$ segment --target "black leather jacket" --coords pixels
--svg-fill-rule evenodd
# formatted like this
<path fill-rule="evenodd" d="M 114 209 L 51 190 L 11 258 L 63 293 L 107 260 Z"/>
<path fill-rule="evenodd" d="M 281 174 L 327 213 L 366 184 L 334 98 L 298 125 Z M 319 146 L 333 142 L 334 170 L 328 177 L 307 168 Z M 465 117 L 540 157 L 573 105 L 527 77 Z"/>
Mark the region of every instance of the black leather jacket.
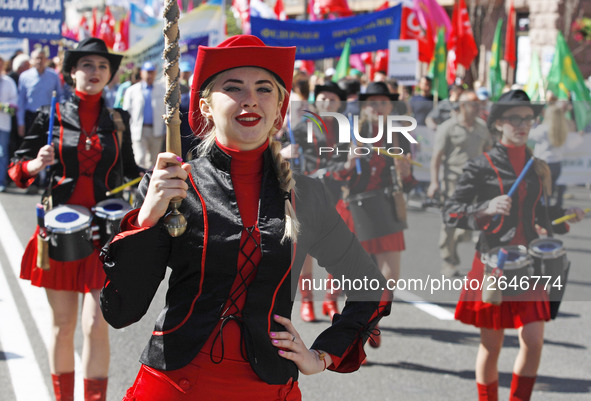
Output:
<path fill-rule="evenodd" d="M 187 365 L 199 352 L 219 321 L 231 287 L 235 279 L 242 225 L 230 174 L 231 157 L 214 145 L 208 156 L 193 160 L 188 195 L 180 209 L 188 221 L 187 231 L 179 238 L 171 238 L 160 221 L 155 227 L 120 233 L 103 252 L 107 282 L 101 293 L 101 307 L 105 318 L 113 327 L 120 328 L 138 321 L 146 312 L 168 266 L 171 270 L 166 306 L 158 318 L 153 334 L 141 358 L 142 363 L 158 369 L 173 370 Z M 261 186 L 258 224 L 260 229 L 262 258 L 258 266 L 256 276 L 250 285 L 242 315 L 238 318 L 248 359 L 255 373 L 268 384 L 285 384 L 299 375 L 295 363 L 280 357 L 269 339 L 268 332 L 286 330 L 273 320 L 274 313 L 290 318 L 299 275 L 306 254 L 312 255 L 333 275 L 340 278 L 378 280 L 380 289 L 376 291 L 347 291 L 348 300 L 342 314 L 335 317 L 332 325 L 318 337 L 312 347 L 344 359 L 336 370 L 343 372 L 356 370 L 364 357 L 363 344 L 381 317 L 390 313 L 391 293 L 386 290 L 385 280 L 331 205 L 324 187 L 319 181 L 302 176 L 296 176 L 297 186 L 293 203 L 301 225 L 297 243 L 281 242 L 285 225 L 284 204 L 287 194 L 280 190 L 269 149 L 264 152 L 264 173 Z M 139 204 L 143 201 L 150 179 L 148 174 L 140 185 Z M 124 218 L 122 226 L 136 213 L 137 209 Z"/>
<path fill-rule="evenodd" d="M 127 129 L 123 132 L 121 145 L 119 142 L 116 129 L 108 109 L 103 105 L 105 101 L 101 100 L 102 104 L 98 121 L 97 134 L 100 139 L 102 150 L 101 158 L 96 167 L 94 175 L 94 195 L 97 203 L 106 198 L 106 192 L 122 184 L 124 176 L 131 179 L 136 178 L 141 170 L 135 162 L 131 144 L 131 137 L 129 129 L 129 114 L 125 111 L 117 109 L 120 114 Z M 67 202 L 73 192 L 79 173 L 78 152 L 77 148 L 81 131 L 78 110 L 79 98 L 73 94 L 67 102 L 57 104 L 52 137 L 57 163 L 50 167 L 49 173 L 52 178 L 52 193 L 54 206 Z M 22 187 L 32 184 L 33 179 L 27 180 L 23 178 L 19 164 L 24 161 L 35 159 L 40 148 L 47 144 L 49 124 L 49 106 L 44 106 L 39 110 L 32 126 L 20 147 L 15 153 L 9 172 L 16 184 Z"/>
<path fill-rule="evenodd" d="M 516 193 L 513 197 L 513 202 L 510 215 L 501 217 L 496 221 L 489 217 L 478 217 L 479 212 L 486 210 L 490 200 L 500 195 L 508 193 L 517 178 L 507 154 L 507 148 L 497 142 L 490 151 L 479 156 L 468 162 L 458 182 L 455 192 L 451 198 L 446 201 L 443 211 L 444 222 L 449 226 L 482 231 L 477 247 L 479 251 L 487 251 L 495 247 L 508 244 L 514 236 L 517 224 L 523 224 L 525 236 L 528 244 L 538 237 L 534 224 L 551 229 L 557 233 L 565 233 L 568 229 L 564 223 L 556 226 L 551 226 L 551 221 L 563 215 L 565 210 L 554 206 L 548 208 L 548 219 L 540 198 L 542 197 L 542 187 L 541 182 L 532 165 L 524 178 L 527 189 L 527 193 L 522 205 L 523 210 L 521 222 L 518 218 L 518 199 Z"/>

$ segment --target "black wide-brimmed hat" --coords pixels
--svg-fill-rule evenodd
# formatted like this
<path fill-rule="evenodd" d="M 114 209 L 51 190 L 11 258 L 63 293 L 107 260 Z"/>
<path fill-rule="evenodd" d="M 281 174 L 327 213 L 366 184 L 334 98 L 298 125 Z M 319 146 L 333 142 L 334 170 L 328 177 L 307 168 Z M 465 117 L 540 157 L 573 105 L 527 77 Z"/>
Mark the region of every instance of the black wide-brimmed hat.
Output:
<path fill-rule="evenodd" d="M 545 106 L 539 103 L 532 103 L 527 93 L 522 90 L 512 90 L 502 94 L 499 98 L 498 101 L 493 104 L 487 121 L 487 125 L 490 131 L 495 130 L 494 125 L 495 121 L 499 119 L 506 111 L 512 108 L 523 106 L 531 108 L 534 113 L 534 118 L 538 116 Z"/>
<path fill-rule="evenodd" d="M 107 47 L 104 41 L 98 38 L 90 37 L 81 41 L 75 49 L 67 50 L 65 53 L 62 70 L 64 78 L 68 84 L 72 85 L 73 83 L 70 76 L 71 71 L 76 65 L 79 59 L 82 57 L 90 55 L 97 55 L 105 58 L 109 61 L 111 74 L 111 80 L 117 72 L 123 56 L 115 54 L 109 52 Z"/>
<path fill-rule="evenodd" d="M 360 94 L 358 99 L 361 101 L 365 101 L 368 97 L 373 96 L 385 96 L 389 97 L 391 101 L 395 101 L 399 99 L 399 94 L 393 93 L 390 92 L 387 85 L 383 82 L 370 82 L 367 87 L 365 92 Z"/>
<path fill-rule="evenodd" d="M 329 92 L 334 94 L 339 97 L 340 101 L 347 101 L 347 94 L 334 82 L 330 81 L 323 85 L 316 85 L 314 89 L 314 99 L 317 99 L 318 95 L 323 92 Z"/>

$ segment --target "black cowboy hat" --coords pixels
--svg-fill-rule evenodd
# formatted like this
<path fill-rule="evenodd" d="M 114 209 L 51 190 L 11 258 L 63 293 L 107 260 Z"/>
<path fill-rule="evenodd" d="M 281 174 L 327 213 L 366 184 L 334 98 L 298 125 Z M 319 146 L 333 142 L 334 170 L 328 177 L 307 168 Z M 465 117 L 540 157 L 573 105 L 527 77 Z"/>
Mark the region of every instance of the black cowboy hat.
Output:
<path fill-rule="evenodd" d="M 90 37 L 81 41 L 75 49 L 67 50 L 65 53 L 62 70 L 64 79 L 69 85 L 73 85 L 73 82 L 70 76 L 71 71 L 76 65 L 79 59 L 82 57 L 90 55 L 97 55 L 105 58 L 109 61 L 112 80 L 118 69 L 123 56 L 115 54 L 109 52 L 105 42 L 98 38 Z"/>
<path fill-rule="evenodd" d="M 373 96 L 385 96 L 389 97 L 391 101 L 395 101 L 399 99 L 399 94 L 395 94 L 390 92 L 387 85 L 383 82 L 370 82 L 367 87 L 365 92 L 359 95 L 359 101 L 366 101 L 368 97 Z"/>
<path fill-rule="evenodd" d="M 534 118 L 538 116 L 543 109 L 545 105 L 532 103 L 526 92 L 522 90 L 511 90 L 501 95 L 498 101 L 493 104 L 486 124 L 491 131 L 495 130 L 494 125 L 495 121 L 499 119 L 506 111 L 512 108 L 523 106 L 531 108 L 534 113 Z"/>
<path fill-rule="evenodd" d="M 347 96 L 346 92 L 341 89 L 335 82 L 330 81 L 323 85 L 316 85 L 314 89 L 314 99 L 317 99 L 318 95 L 322 92 L 329 92 L 334 94 L 338 96 L 341 102 L 347 101 Z"/>

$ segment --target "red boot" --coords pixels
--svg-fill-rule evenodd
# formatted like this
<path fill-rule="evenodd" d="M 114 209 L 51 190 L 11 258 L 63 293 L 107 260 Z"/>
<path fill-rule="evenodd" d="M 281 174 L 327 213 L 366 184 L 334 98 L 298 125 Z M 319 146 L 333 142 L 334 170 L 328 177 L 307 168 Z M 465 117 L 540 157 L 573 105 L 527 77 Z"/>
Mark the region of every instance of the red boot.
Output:
<path fill-rule="evenodd" d="M 511 385 L 510 396 L 509 401 L 528 401 L 530 400 L 534 385 L 536 380 L 536 376 L 532 377 L 520 376 L 514 373 L 513 373 Z"/>
<path fill-rule="evenodd" d="M 74 392 L 75 372 L 63 373 L 65 374 L 56 375 L 52 374 L 52 380 L 54 392 L 57 401 L 74 401 Z"/>
<path fill-rule="evenodd" d="M 322 307 L 322 311 L 323 315 L 328 316 L 329 316 L 332 321 L 334 315 L 338 313 L 339 313 L 338 308 L 336 301 L 332 301 L 326 300 L 323 303 Z"/>
<path fill-rule="evenodd" d="M 301 319 L 305 322 L 312 322 L 316 321 L 313 305 L 312 280 L 312 276 L 310 273 L 305 275 L 301 275 L 299 279 L 299 286 L 301 294 L 302 299 L 301 310 Z"/>
<path fill-rule="evenodd" d="M 478 392 L 478 401 L 498 401 L 498 380 L 494 382 L 489 384 L 484 384 L 476 383 Z"/>
<path fill-rule="evenodd" d="M 107 385 L 108 379 L 88 379 L 84 378 L 84 396 L 85 401 L 106 401 Z"/>

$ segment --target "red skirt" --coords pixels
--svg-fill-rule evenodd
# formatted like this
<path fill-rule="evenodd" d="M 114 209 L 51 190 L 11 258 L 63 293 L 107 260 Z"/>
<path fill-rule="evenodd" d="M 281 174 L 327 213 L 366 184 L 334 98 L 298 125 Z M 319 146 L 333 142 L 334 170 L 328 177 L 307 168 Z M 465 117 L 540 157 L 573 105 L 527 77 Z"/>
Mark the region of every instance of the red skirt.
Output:
<path fill-rule="evenodd" d="M 37 241 L 38 227 L 30 239 L 25 249 L 21 264 L 20 278 L 31 281 L 34 286 L 58 290 L 73 291 L 83 293 L 102 288 L 106 278 L 101 261 L 99 259 L 99 251 L 95 249 L 93 253 L 84 259 L 68 262 L 62 262 L 50 259 L 50 270 L 44 270 L 36 267 L 37 253 Z"/>
<path fill-rule="evenodd" d="M 405 250 L 404 231 L 400 231 L 387 235 L 360 242 L 365 251 L 371 254 L 378 254 L 390 251 L 401 251 Z M 355 232 L 354 221 L 351 213 L 346 204 L 343 200 L 339 200 L 336 207 L 337 211 L 353 234 Z"/>
<path fill-rule="evenodd" d="M 219 364 L 211 363 L 209 353 L 200 352 L 191 363 L 181 369 L 169 371 L 162 371 L 142 365 L 133 386 L 127 392 L 122 401 L 190 401 L 194 400 L 207 401 L 213 400 L 234 401 L 301 401 L 301 393 L 297 382 L 291 381 L 284 385 L 271 385 L 264 382 L 256 375 L 247 361 L 237 361 L 226 358 Z"/>
<path fill-rule="evenodd" d="M 529 290 L 514 296 L 503 296 L 503 302 L 499 305 L 494 305 L 482 302 L 482 292 L 479 288 L 474 290 L 468 285 L 462 291 L 455 312 L 455 319 L 467 324 L 473 325 L 477 327 L 497 330 L 507 328 L 518 328 L 535 321 L 550 321 L 550 306 L 548 296 L 542 285 L 533 290 Z M 468 282 L 475 280 L 482 282 L 485 269 L 480 253 L 476 252 L 471 270 L 467 277 Z"/>

